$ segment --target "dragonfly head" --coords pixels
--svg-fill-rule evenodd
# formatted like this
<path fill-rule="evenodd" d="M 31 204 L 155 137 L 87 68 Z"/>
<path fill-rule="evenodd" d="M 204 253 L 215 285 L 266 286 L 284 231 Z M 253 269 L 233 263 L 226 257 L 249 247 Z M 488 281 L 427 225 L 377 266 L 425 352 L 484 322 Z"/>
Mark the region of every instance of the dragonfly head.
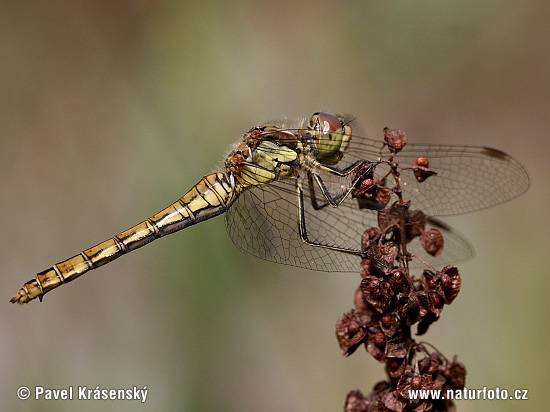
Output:
<path fill-rule="evenodd" d="M 351 127 L 343 122 L 343 119 L 328 113 L 322 112 L 318 112 L 313 114 L 309 122 L 308 129 L 311 131 L 315 147 L 317 151 L 318 160 L 322 163 L 328 165 L 333 165 L 337 163 L 342 159 L 351 139 L 352 132 Z"/>

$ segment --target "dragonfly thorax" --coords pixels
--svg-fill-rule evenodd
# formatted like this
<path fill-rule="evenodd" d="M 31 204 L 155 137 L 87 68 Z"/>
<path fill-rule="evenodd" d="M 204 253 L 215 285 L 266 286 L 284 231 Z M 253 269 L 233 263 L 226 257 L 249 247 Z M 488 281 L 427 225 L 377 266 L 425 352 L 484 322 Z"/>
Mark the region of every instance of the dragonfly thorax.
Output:
<path fill-rule="evenodd" d="M 231 171 L 239 183 L 244 188 L 266 184 L 279 179 L 289 177 L 295 174 L 299 158 L 298 149 L 293 148 L 299 146 L 295 137 L 293 141 L 291 138 L 281 139 L 281 136 L 289 133 L 279 130 L 271 130 L 267 133 L 261 129 L 254 129 L 245 135 L 242 142 L 227 156 L 225 164 L 227 169 Z M 261 139 L 256 136 L 258 130 L 262 130 Z M 290 145 L 281 144 L 281 140 Z"/>

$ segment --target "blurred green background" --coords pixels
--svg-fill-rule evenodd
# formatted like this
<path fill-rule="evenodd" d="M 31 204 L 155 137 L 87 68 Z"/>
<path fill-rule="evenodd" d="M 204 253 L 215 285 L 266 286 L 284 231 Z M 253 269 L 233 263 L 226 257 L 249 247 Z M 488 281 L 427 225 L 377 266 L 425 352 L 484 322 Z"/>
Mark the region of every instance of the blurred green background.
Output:
<path fill-rule="evenodd" d="M 550 3 L 543 1 L 301 1 L 98 1 L 76 2 L 60 0 L 48 2 L 0 1 L 0 85 L 1 281 L 0 398 L 4 410 L 17 411 L 136 411 L 339 411 L 348 391 L 358 387 L 366 393 L 384 376 L 383 368 L 361 349 L 350 358 L 342 358 L 334 334 L 335 322 L 350 306 L 359 275 L 316 273 L 261 261 L 238 252 L 228 237 L 221 217 L 158 241 L 47 295 L 44 302 L 21 307 L 7 303 L 16 290 L 36 273 L 135 224 L 173 202 L 204 175 L 219 166 L 229 146 L 253 125 L 284 116 L 308 116 L 317 109 L 354 114 L 368 136 L 379 137 L 384 126 L 405 129 L 411 141 L 488 145 L 510 152 L 528 168 L 532 181 L 528 194 L 503 206 L 445 220 L 468 237 L 476 247 L 477 258 L 459 266 L 463 277 L 463 291 L 424 338 L 450 357 L 457 353 L 468 369 L 468 388 L 529 388 L 529 401 L 459 401 L 458 411 L 542 410 L 548 390 L 548 273 L 543 259 L 550 245 L 549 192 Z M 109 388 L 148 387 L 148 401 L 19 401 L 15 392 L 20 385 L 59 388 L 82 386 Z"/>

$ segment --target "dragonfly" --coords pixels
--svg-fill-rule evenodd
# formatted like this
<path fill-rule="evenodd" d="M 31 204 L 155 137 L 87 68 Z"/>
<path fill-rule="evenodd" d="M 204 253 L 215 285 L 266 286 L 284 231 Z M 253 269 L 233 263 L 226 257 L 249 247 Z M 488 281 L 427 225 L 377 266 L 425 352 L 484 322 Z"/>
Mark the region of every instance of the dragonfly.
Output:
<path fill-rule="evenodd" d="M 351 193 L 357 182 L 367 174 L 384 176 L 397 164 L 410 166 L 421 156 L 428 158 L 436 174 L 422 182 L 415 178 L 411 167 L 402 167 L 398 178 L 403 197 L 413 200 L 415 206 L 429 216 L 427 223 L 444 233 L 445 248 L 438 260 L 450 263 L 465 260 L 473 255 L 473 247 L 464 237 L 434 217 L 465 213 L 493 206 L 511 200 L 526 191 L 529 185 L 528 175 L 523 166 L 507 154 L 497 149 L 479 146 L 420 144 L 408 143 L 400 153 L 390 153 L 385 141 L 354 135 L 349 117 L 316 111 L 310 118 L 284 119 L 253 127 L 234 144 L 219 171 L 206 175 L 182 197 L 161 211 L 127 230 L 41 272 L 23 285 L 11 300 L 12 303 L 26 303 L 36 298 L 42 299 L 46 293 L 159 238 L 224 213 L 228 234 L 239 249 L 269 261 L 315 270 L 333 272 L 356 272 L 359 267 L 359 258 L 369 257 L 361 248 L 361 236 L 365 229 L 376 225 L 376 212 L 359 207 Z M 435 258 L 422 251 L 420 245 L 411 244 L 410 249 L 429 264 Z"/>

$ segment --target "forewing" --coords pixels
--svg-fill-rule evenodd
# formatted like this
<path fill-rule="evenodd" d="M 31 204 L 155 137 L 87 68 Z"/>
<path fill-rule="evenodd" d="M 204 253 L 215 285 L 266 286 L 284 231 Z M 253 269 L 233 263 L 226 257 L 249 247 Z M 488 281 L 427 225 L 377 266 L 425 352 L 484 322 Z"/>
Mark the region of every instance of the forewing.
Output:
<path fill-rule="evenodd" d="M 510 156 L 500 150 L 484 147 L 451 145 L 415 144 L 408 143 L 404 149 L 396 155 L 394 160 L 402 170 L 400 176 L 401 187 L 405 198 L 412 201 L 411 208 L 421 210 L 428 215 L 454 215 L 486 208 L 506 202 L 524 193 L 529 188 L 529 177 L 522 165 Z M 376 152 L 375 143 L 371 139 L 354 136 L 347 156 L 351 159 L 377 160 L 372 157 L 382 154 L 386 160 L 389 156 L 387 149 Z M 426 157 L 429 161 L 429 168 L 438 174 L 429 177 L 423 182 L 418 182 L 413 173 L 412 167 L 417 157 Z M 389 171 L 388 165 L 381 164 L 377 169 L 377 177 L 385 176 Z M 391 175 L 387 185 L 394 186 Z"/>

